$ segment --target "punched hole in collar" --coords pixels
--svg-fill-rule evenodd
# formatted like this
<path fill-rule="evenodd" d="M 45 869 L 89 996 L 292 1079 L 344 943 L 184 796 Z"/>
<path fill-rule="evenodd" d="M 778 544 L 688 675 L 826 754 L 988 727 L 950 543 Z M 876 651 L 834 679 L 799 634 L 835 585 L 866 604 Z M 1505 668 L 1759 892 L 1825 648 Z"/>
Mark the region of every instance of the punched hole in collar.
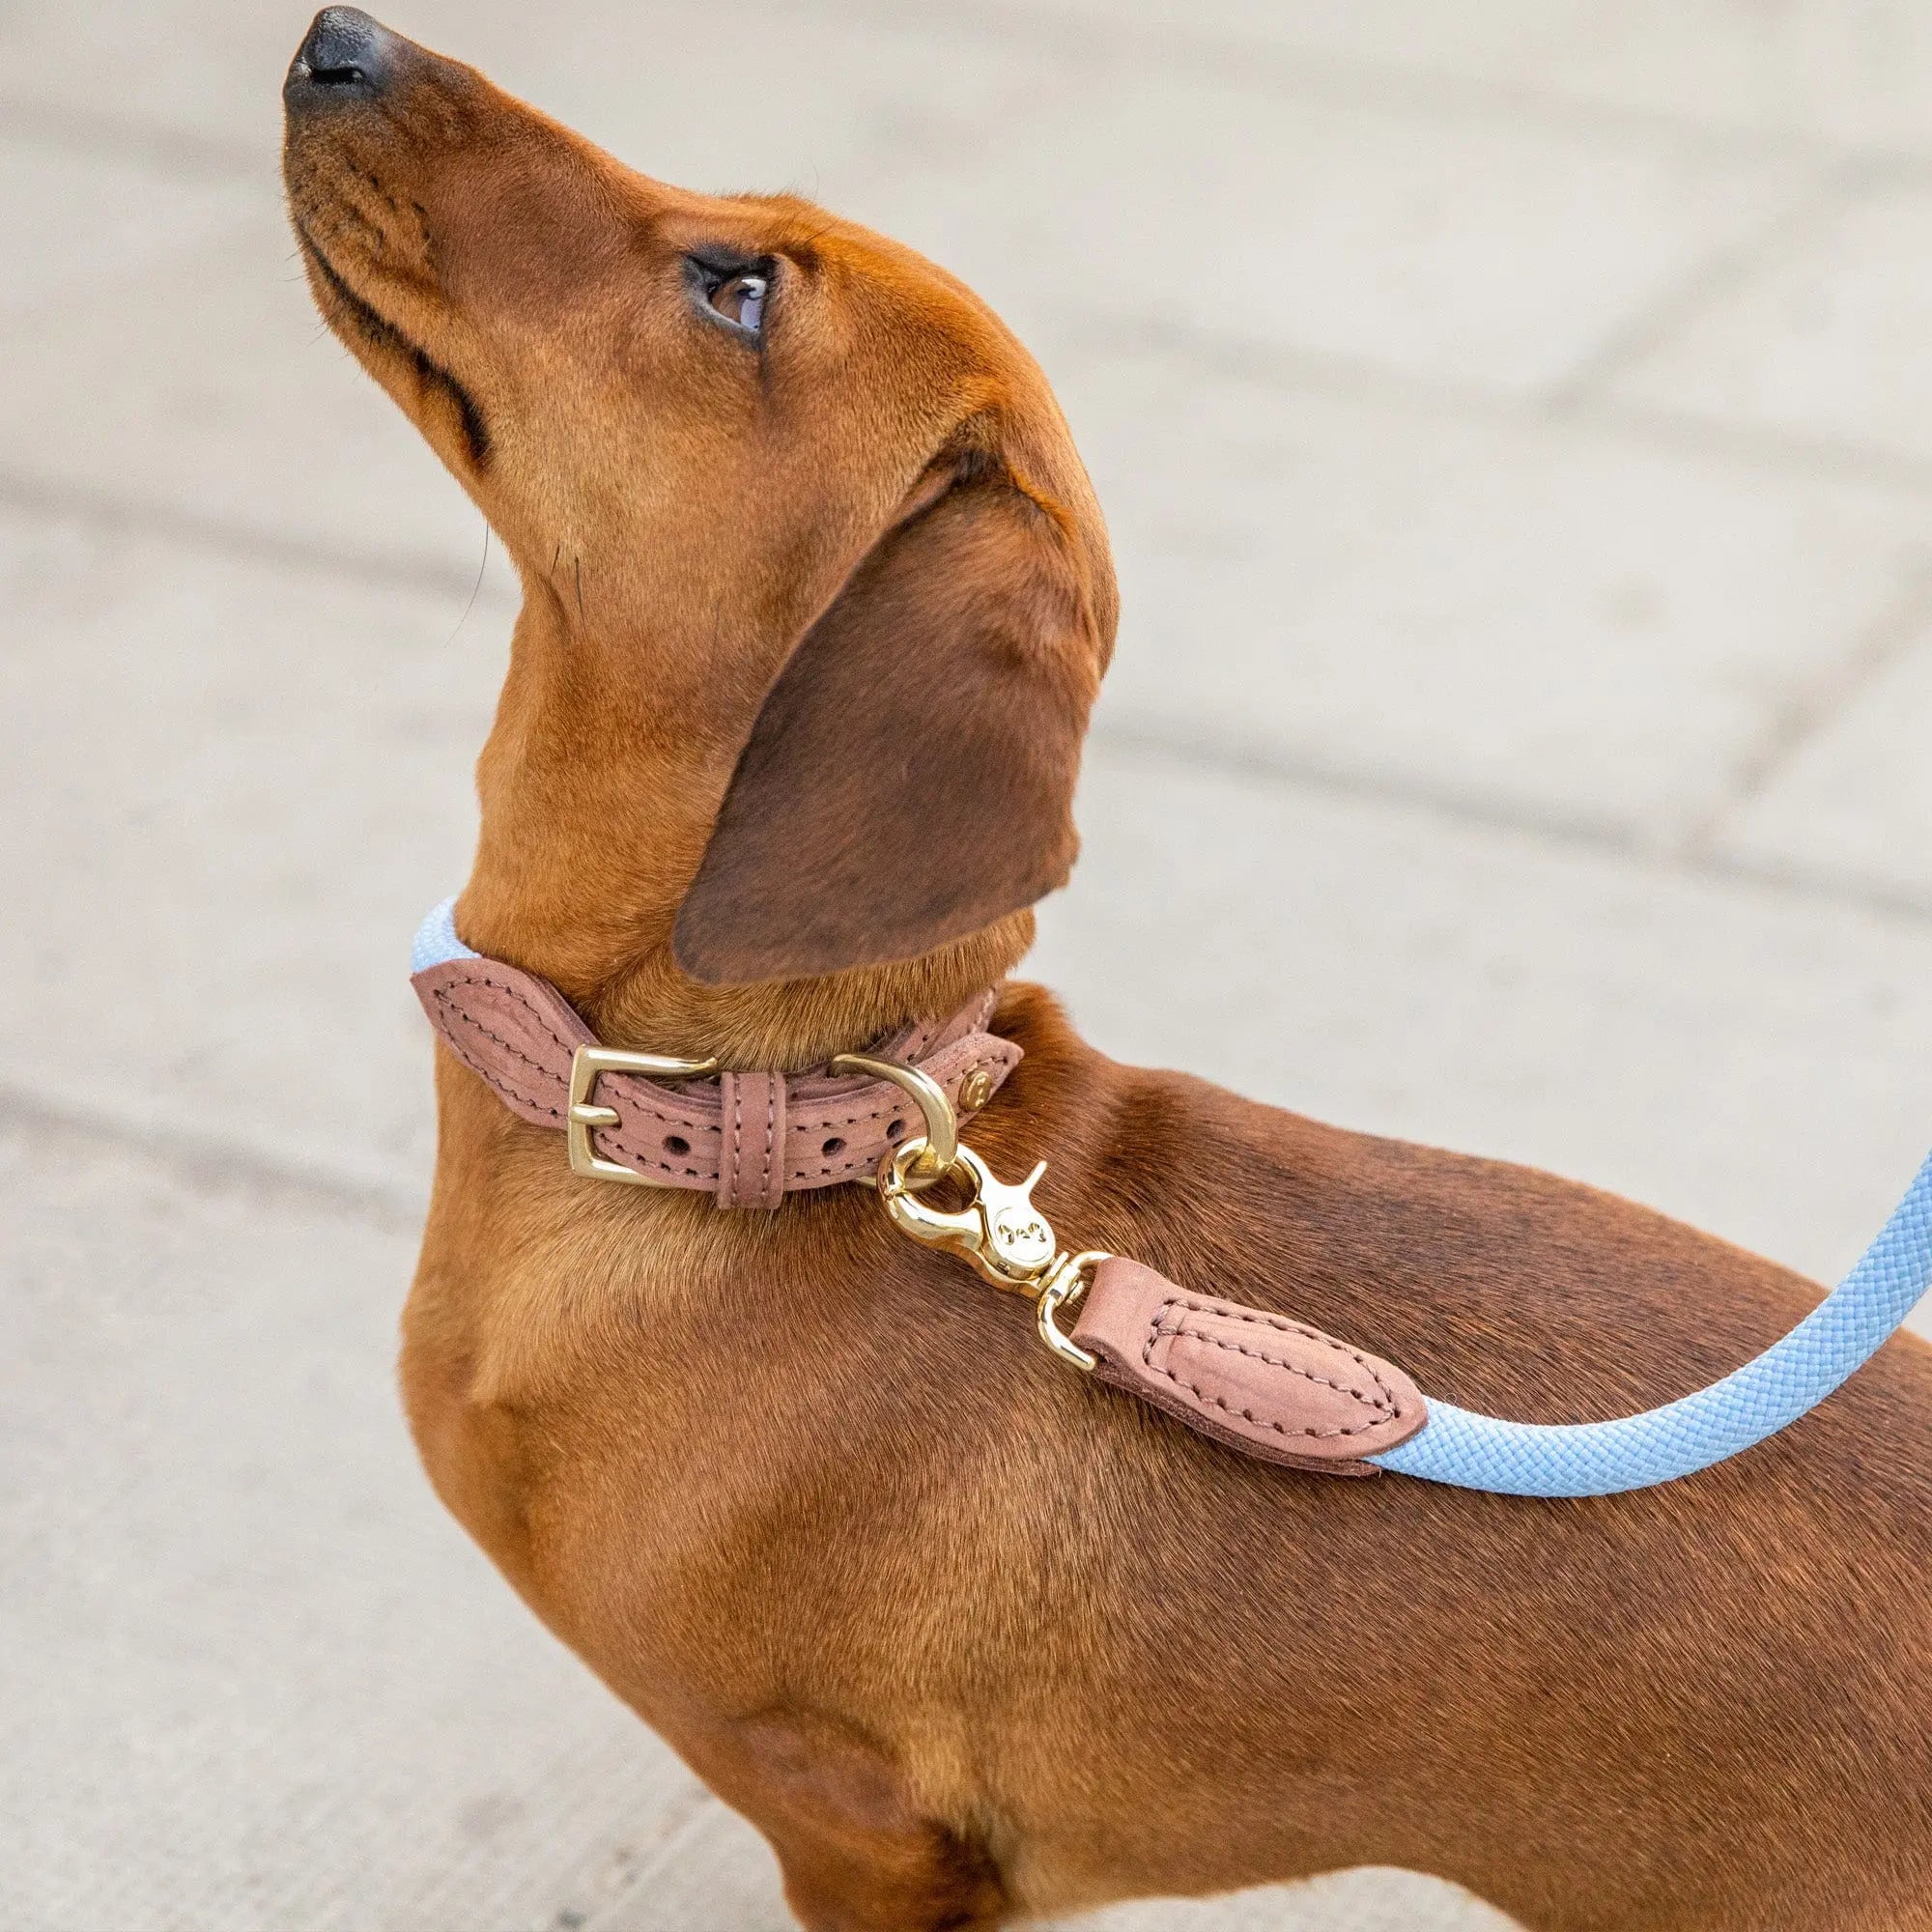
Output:
<path fill-rule="evenodd" d="M 834 1136 L 824 1141 L 821 1151 L 824 1155 L 829 1156 L 835 1155 L 844 1151 L 846 1143 L 841 1137 Z"/>
<path fill-rule="evenodd" d="M 666 1137 L 663 1143 L 664 1150 L 668 1152 L 680 1157 L 688 1155 L 691 1151 L 690 1144 L 683 1136 L 673 1134 Z"/>
<path fill-rule="evenodd" d="M 889 1123 L 885 1134 L 889 1142 L 895 1143 L 901 1139 L 905 1131 L 905 1123 L 903 1120 L 895 1120 Z"/>

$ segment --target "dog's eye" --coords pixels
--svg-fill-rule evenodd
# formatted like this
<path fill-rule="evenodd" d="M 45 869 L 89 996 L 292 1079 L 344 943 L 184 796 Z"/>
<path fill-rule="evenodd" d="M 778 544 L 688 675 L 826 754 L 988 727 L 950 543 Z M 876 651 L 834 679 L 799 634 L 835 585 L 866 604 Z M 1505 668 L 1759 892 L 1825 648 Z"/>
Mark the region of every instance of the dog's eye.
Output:
<path fill-rule="evenodd" d="M 759 339 L 771 292 L 774 265 L 770 260 L 753 261 L 701 250 L 685 257 L 685 274 L 692 298 L 734 331 L 751 340 Z"/>
<path fill-rule="evenodd" d="M 730 322 L 752 332 L 759 331 L 769 286 L 769 278 L 761 273 L 748 272 L 733 275 L 711 290 L 708 297 L 711 306 Z"/>
<path fill-rule="evenodd" d="M 721 247 L 696 249 L 683 258 L 688 298 L 709 318 L 738 336 L 742 342 L 762 347 L 763 329 L 781 265 L 776 257 L 749 257 Z"/>

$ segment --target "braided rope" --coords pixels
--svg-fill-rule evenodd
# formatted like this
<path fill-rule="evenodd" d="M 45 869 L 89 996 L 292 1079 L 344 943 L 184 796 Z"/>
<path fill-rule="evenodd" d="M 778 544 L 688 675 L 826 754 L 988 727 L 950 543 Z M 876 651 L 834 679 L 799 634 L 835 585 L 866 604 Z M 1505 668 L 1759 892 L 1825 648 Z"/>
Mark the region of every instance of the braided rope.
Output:
<path fill-rule="evenodd" d="M 1480 1415 L 1431 1399 L 1429 1424 L 1406 1442 L 1368 1459 L 1387 1470 L 1457 1487 L 1522 1496 L 1577 1497 L 1614 1493 L 1672 1481 L 1737 1455 L 1779 1432 L 1829 1397 L 1890 1337 L 1932 1283 L 1932 1156 L 1928 1156 L 1897 1208 L 1845 1280 L 1794 1330 L 1736 1372 L 1692 1396 L 1610 1423 L 1534 1426 Z"/>
<path fill-rule="evenodd" d="M 412 940 L 410 969 L 412 976 L 453 959 L 479 957 L 456 934 L 454 923 L 456 896 L 452 895 L 435 906 L 423 919 Z"/>

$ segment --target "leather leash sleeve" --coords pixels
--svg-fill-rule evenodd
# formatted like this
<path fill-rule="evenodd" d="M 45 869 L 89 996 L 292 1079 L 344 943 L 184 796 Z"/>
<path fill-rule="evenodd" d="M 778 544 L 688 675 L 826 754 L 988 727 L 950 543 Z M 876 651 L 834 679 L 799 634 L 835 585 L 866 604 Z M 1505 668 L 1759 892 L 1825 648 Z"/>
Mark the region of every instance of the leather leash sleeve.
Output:
<path fill-rule="evenodd" d="M 1072 1342 L 1094 1358 L 1094 1375 L 1167 1411 L 1219 1444 L 1269 1462 L 1339 1475 L 1368 1476 L 1381 1473 L 1362 1458 L 1395 1446 L 1423 1429 L 1429 1412 L 1421 1392 L 1400 1368 L 1292 1319 L 1179 1287 L 1153 1269 L 1130 1259 L 1111 1256 L 1098 1264 L 1079 1307 Z"/>
<path fill-rule="evenodd" d="M 919 1113 L 900 1090 L 887 1082 L 816 1070 L 796 1074 L 743 1072 L 672 1081 L 618 1071 L 599 1074 L 593 1098 L 618 1118 L 594 1133 L 599 1152 L 657 1185 L 711 1192 L 722 1208 L 777 1208 L 786 1193 L 870 1179 L 901 1138 L 920 1130 Z M 573 1057 L 579 1047 L 597 1044 L 580 1014 L 550 982 L 493 959 L 463 956 L 415 973 L 412 983 L 431 1023 L 449 1049 L 525 1121 L 559 1130 L 565 1128 Z M 943 1022 L 921 1025 L 894 1036 L 879 1051 L 927 1072 L 958 1108 L 961 1090 L 975 1074 L 973 1104 L 982 1106 L 1021 1060 L 1021 1048 L 985 1031 L 997 998 L 989 991 Z"/>

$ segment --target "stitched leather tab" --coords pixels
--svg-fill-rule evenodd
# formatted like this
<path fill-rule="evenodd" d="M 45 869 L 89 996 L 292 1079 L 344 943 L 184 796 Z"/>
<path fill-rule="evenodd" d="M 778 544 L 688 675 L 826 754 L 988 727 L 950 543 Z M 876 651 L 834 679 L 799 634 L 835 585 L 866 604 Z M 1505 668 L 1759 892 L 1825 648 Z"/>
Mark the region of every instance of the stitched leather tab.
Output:
<path fill-rule="evenodd" d="M 428 1017 L 450 1049 L 520 1116 L 535 1124 L 562 1128 L 566 1112 L 571 1061 L 578 1045 L 596 1043 L 581 1016 L 550 982 L 485 958 L 459 958 L 415 974 L 412 981 Z"/>
<path fill-rule="evenodd" d="M 720 1075 L 723 1146 L 717 1194 L 719 1208 L 776 1208 L 783 1198 L 786 1098 L 784 1077 L 771 1072 L 725 1072 Z"/>
<path fill-rule="evenodd" d="M 1098 1359 L 1095 1375 L 1176 1415 L 1201 1433 L 1227 1446 L 1268 1461 L 1335 1474 L 1378 1475 L 1362 1458 L 1392 1447 L 1419 1431 L 1428 1419 L 1424 1398 L 1402 1370 L 1291 1318 L 1180 1289 L 1148 1265 L 1116 1256 L 1100 1264 L 1082 1302 L 1072 1340 Z"/>

